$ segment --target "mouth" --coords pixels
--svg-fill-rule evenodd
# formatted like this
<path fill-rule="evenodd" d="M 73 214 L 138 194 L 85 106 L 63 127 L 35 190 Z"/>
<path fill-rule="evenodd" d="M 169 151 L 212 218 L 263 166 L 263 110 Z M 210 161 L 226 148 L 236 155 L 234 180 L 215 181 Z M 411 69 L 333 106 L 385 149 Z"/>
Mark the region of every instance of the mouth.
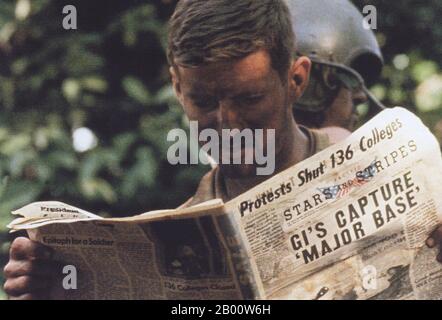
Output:
<path fill-rule="evenodd" d="M 221 151 L 221 160 L 223 159 L 223 155 L 229 155 L 229 159 L 230 163 L 236 162 L 240 161 L 241 164 L 249 164 L 254 161 L 254 148 L 252 147 L 241 146 L 241 148 L 232 148 L 234 147 L 226 148 L 222 148 Z"/>

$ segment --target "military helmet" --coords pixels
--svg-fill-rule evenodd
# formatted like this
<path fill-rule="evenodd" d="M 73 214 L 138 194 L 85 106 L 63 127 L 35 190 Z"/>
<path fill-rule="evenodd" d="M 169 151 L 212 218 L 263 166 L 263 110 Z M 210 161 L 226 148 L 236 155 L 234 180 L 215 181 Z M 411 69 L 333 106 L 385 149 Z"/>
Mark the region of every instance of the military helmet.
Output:
<path fill-rule="evenodd" d="M 290 9 L 293 27 L 296 39 L 296 55 L 308 56 L 313 62 L 312 76 L 314 76 L 315 68 L 321 68 L 321 72 L 329 70 L 339 70 L 341 75 L 347 74 L 344 79 L 356 77 L 355 81 L 361 81 L 364 88 L 370 100 L 374 99 L 378 107 L 383 107 L 365 87 L 365 83 L 372 84 L 380 75 L 383 65 L 383 57 L 375 36 L 372 30 L 364 28 L 362 14 L 349 0 L 286 0 Z M 295 108 L 304 109 L 313 109 L 308 111 L 319 111 L 310 103 L 301 103 L 311 98 L 312 91 L 318 91 L 310 85 L 300 102 Z"/>

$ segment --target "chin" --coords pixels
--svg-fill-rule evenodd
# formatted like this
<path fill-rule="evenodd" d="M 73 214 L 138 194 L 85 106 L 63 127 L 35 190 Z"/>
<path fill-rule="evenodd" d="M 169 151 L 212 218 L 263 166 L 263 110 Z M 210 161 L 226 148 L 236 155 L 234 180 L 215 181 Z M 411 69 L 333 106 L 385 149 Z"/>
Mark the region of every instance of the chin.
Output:
<path fill-rule="evenodd" d="M 256 166 L 255 166 L 251 164 L 241 164 L 233 165 L 235 164 L 232 164 L 228 165 L 220 165 L 220 170 L 223 175 L 230 178 L 248 178 L 255 177 L 256 175 Z"/>

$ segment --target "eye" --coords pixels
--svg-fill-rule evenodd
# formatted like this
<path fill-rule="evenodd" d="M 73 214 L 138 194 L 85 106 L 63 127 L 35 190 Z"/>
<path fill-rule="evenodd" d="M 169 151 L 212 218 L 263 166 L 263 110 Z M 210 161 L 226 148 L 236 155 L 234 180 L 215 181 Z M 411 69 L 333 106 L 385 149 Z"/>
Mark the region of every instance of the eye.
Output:
<path fill-rule="evenodd" d="M 242 105 L 251 105 L 259 103 L 263 98 L 265 96 L 260 94 L 261 95 L 253 95 L 245 96 L 237 98 L 237 103 L 241 104 Z"/>
<path fill-rule="evenodd" d="M 217 99 L 208 97 L 206 97 L 204 98 L 195 99 L 194 98 L 193 103 L 197 108 L 202 109 L 210 110 L 211 109 L 215 109 L 218 107 L 218 103 Z"/>

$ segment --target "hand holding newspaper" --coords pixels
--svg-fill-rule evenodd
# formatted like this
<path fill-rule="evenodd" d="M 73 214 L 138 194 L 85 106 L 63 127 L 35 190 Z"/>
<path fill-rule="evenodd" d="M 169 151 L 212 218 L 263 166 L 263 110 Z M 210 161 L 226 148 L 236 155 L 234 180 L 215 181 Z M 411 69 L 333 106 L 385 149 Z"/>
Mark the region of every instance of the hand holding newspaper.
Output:
<path fill-rule="evenodd" d="M 214 200 L 187 209 L 155 211 L 128 218 L 104 219 L 80 209 L 58 202 L 40 202 L 31 204 L 12 213 L 20 216 L 8 226 L 13 230 L 27 230 L 31 239 L 55 248 L 55 259 L 78 269 L 77 289 L 66 289 L 61 282 L 54 285 L 52 298 L 84 299 L 442 299 L 442 267 L 435 259 L 437 251 L 426 247 L 425 240 L 433 229 L 441 223 L 442 205 L 438 190 L 442 175 L 442 162 L 439 143 L 415 115 L 399 107 L 382 112 L 345 140 L 286 170 L 225 204 L 220 200 Z"/>

